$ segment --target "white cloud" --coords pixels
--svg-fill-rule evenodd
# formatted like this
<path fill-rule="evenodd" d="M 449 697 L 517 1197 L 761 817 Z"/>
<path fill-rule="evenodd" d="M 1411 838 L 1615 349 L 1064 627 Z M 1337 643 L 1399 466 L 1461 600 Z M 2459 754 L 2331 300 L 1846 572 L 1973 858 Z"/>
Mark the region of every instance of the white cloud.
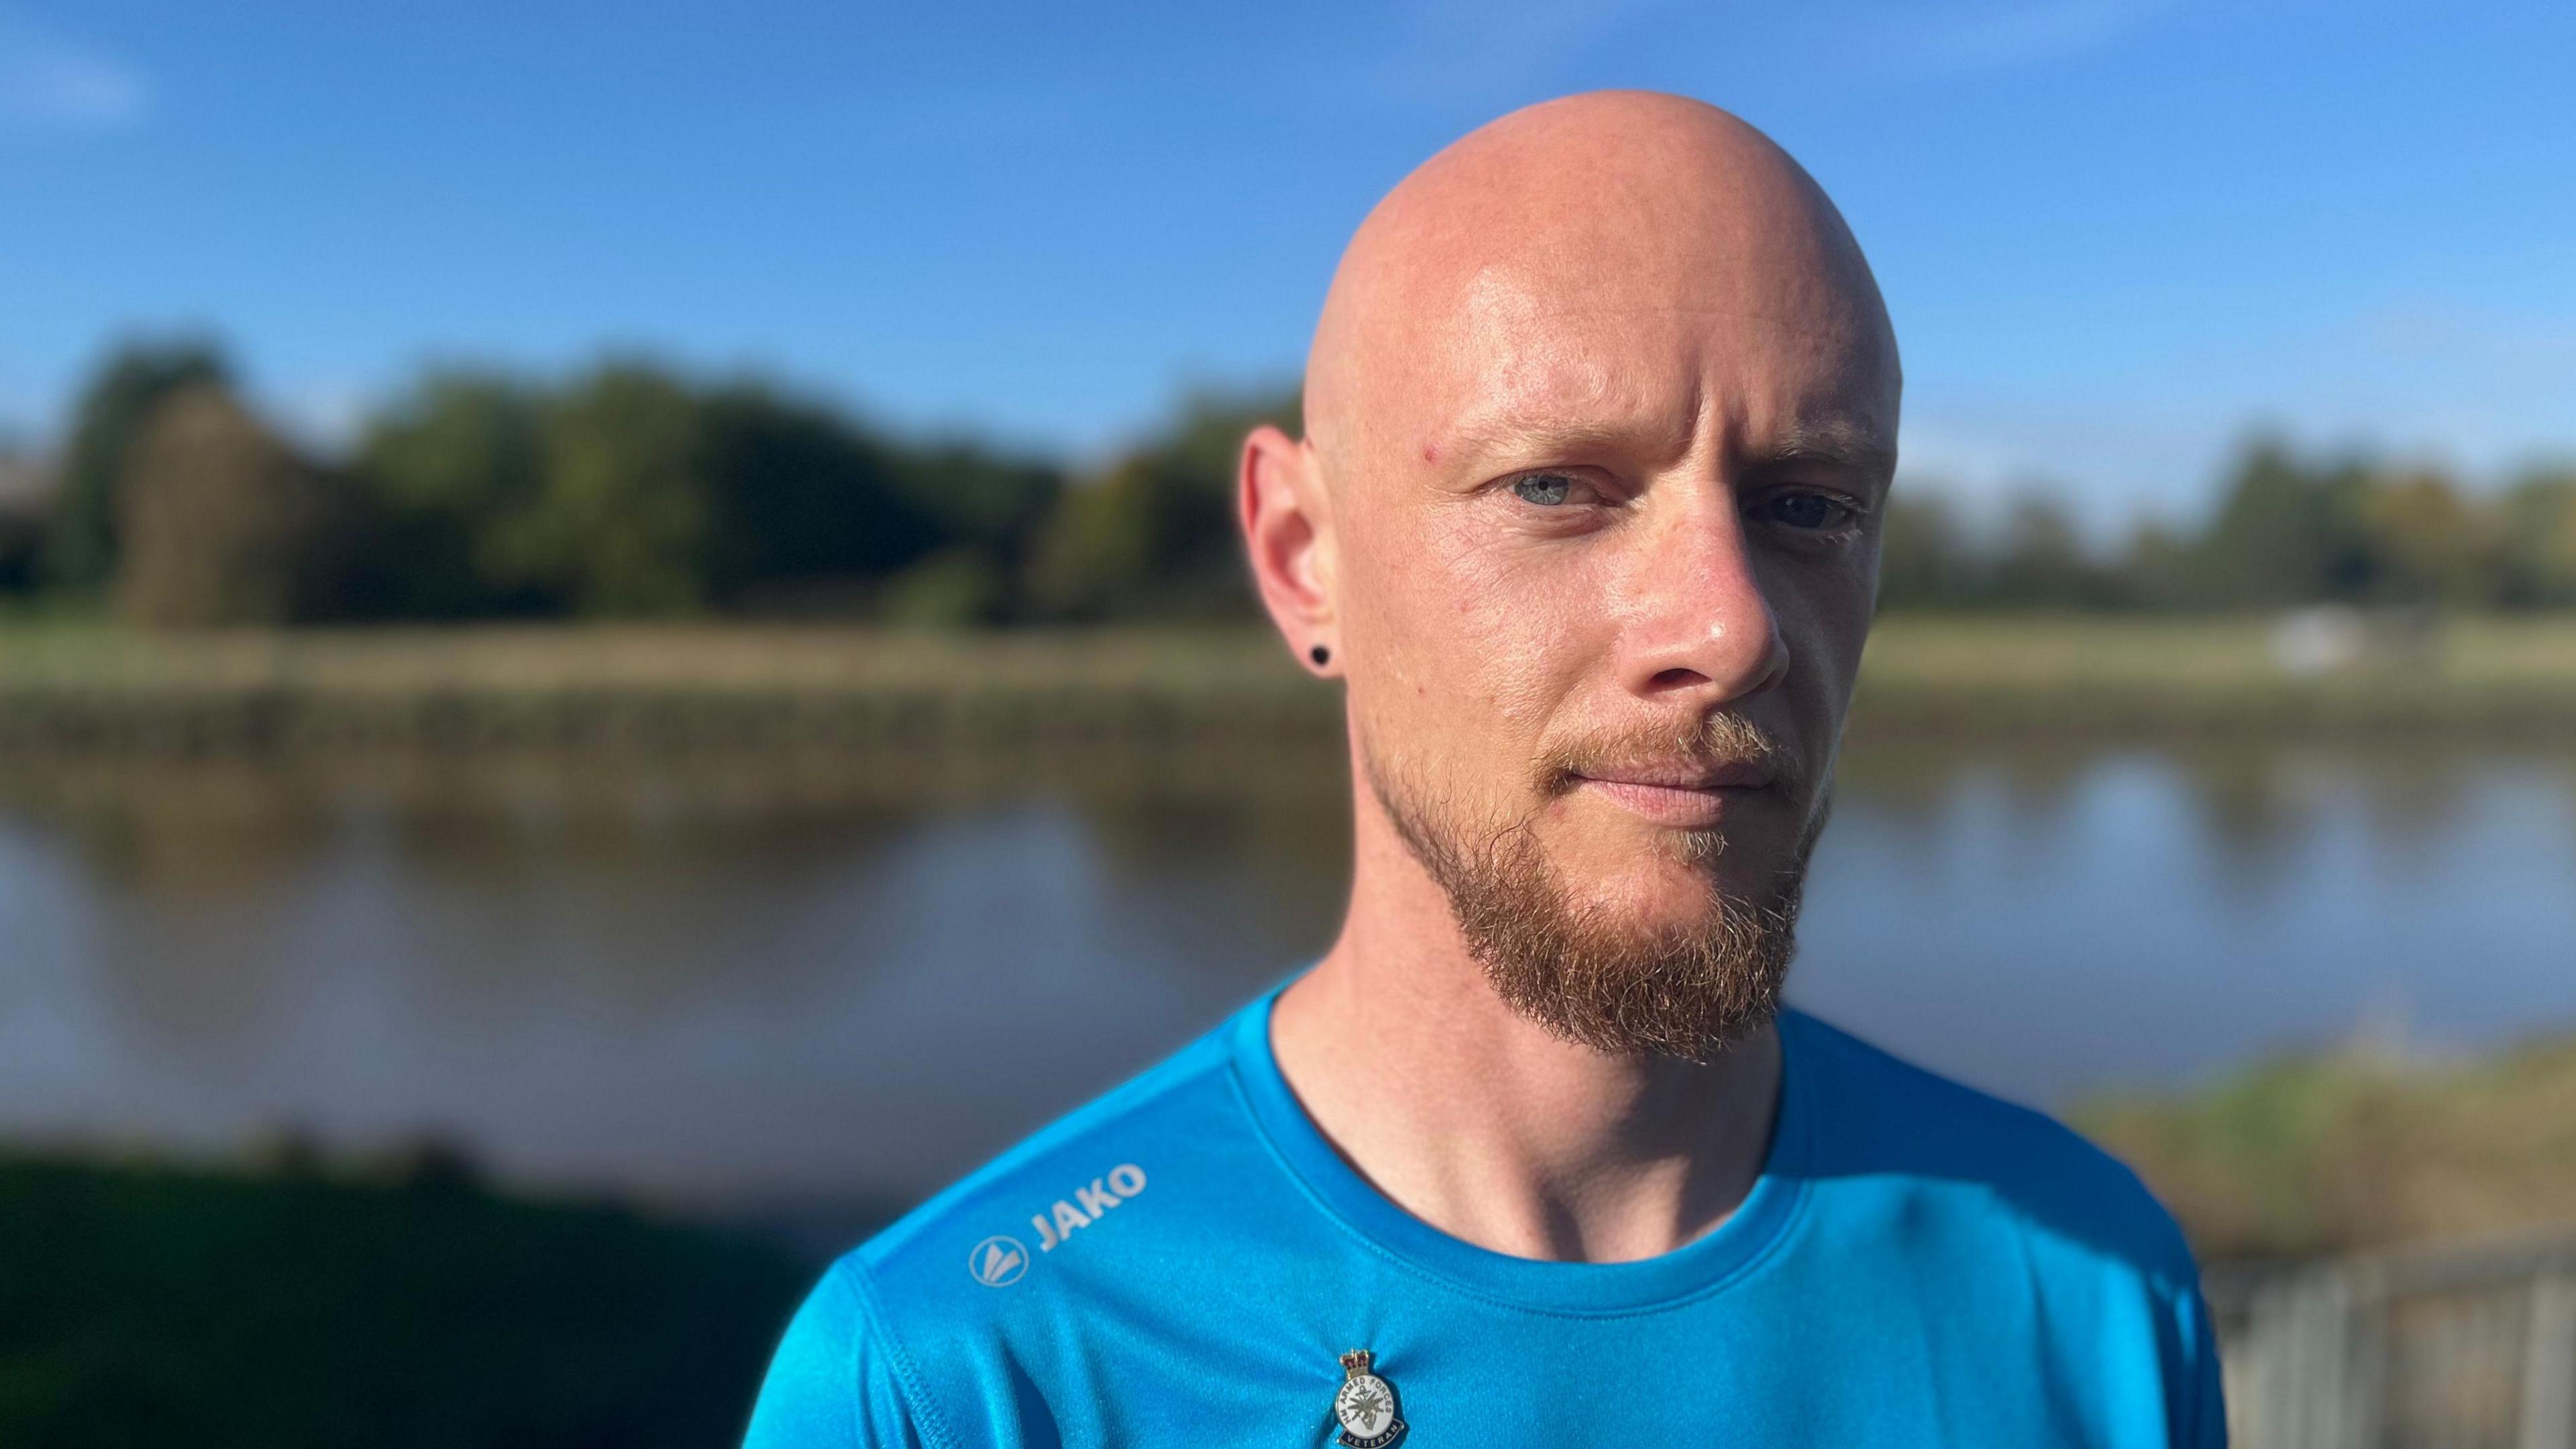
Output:
<path fill-rule="evenodd" d="M 153 98 L 149 78 L 140 70 L 13 14 L 0 13 L 0 129 L 100 132 L 129 129 L 147 119 Z"/>

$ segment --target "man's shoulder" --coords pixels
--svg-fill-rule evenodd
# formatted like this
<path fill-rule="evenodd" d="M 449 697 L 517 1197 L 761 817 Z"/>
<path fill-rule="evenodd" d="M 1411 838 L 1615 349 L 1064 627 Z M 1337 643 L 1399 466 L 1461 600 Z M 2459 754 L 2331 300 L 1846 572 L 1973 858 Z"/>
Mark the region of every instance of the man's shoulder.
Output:
<path fill-rule="evenodd" d="M 1119 1208 L 1240 1122 L 1231 1072 L 1231 1042 L 1239 1018 L 1230 1019 L 1135 1076 L 1046 1125 L 899 1218 L 848 1254 L 848 1259 L 872 1277 L 910 1277 L 926 1256 L 960 1256 L 953 1272 L 967 1287 L 1003 1286 L 1020 1271 L 1009 1260 L 1015 1250 L 1033 1260 L 1105 1221 Z M 972 1261 L 954 1252 L 972 1241 Z"/>
<path fill-rule="evenodd" d="M 2091 1257 L 2124 1262 L 2170 1291 L 2190 1288 L 2198 1276 L 2177 1223 L 2130 1168 L 2056 1119 L 1926 1069 L 1808 1014 L 1784 1014 L 1790 1051 L 1806 1051 L 1819 1128 L 1811 1134 L 1811 1170 L 1816 1179 L 1874 1185 L 1905 1184 L 1920 1193 L 1937 1194 Z"/>
<path fill-rule="evenodd" d="M 1249 1131 L 1232 1078 L 1232 1041 L 1239 1015 L 1126 1082 L 1032 1134 L 843 1255 L 826 1272 L 782 1342 L 754 1420 L 753 1444 L 951 1443 L 936 1406 L 1007 1401 L 1011 1389 L 998 1365 L 1018 1347 L 1044 1346 L 1102 1287 L 1162 1273 L 1191 1217 L 1238 1179 Z"/>

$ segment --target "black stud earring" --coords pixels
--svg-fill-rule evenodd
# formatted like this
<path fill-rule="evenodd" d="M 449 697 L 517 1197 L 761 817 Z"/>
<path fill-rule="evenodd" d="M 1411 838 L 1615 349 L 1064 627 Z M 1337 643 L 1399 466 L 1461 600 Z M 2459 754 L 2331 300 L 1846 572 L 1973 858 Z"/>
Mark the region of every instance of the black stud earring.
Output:
<path fill-rule="evenodd" d="M 1324 645 L 1319 643 L 1312 646 L 1309 651 L 1310 659 L 1318 666 L 1325 665 L 1329 660 L 1331 651 Z"/>

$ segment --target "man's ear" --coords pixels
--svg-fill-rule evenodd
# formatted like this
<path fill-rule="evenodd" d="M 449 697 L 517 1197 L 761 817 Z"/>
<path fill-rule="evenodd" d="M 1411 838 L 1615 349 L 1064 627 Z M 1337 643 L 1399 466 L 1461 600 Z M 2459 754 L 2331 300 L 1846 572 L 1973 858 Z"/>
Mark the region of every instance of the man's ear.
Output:
<path fill-rule="evenodd" d="M 1311 447 L 1291 439 L 1275 426 L 1263 425 L 1247 435 L 1239 457 L 1237 509 L 1254 581 L 1269 613 L 1292 652 L 1311 671 L 1325 675 L 1338 673 L 1341 649 L 1333 595 L 1332 536 L 1328 505 Z"/>

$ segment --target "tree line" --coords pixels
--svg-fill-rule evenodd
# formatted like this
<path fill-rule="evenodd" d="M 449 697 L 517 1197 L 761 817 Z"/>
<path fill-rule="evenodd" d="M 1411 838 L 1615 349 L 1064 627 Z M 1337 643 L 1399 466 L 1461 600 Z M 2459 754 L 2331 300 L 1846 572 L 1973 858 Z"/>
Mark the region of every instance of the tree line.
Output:
<path fill-rule="evenodd" d="M 1942 493 L 1899 486 L 1888 505 L 1881 564 L 1881 608 L 2241 611 L 2320 603 L 2396 608 L 2516 611 L 2576 607 L 2576 466 L 2531 466 L 2496 488 L 2473 489 L 2430 467 L 2393 465 L 2361 452 L 2305 455 L 2277 438 L 2258 437 L 2244 444 L 2221 477 L 2214 508 L 2193 528 L 2143 521 L 2113 548 L 2088 545 L 2061 500 L 2032 492 L 2009 504 L 2000 520 L 1974 526 Z"/>
<path fill-rule="evenodd" d="M 0 591 L 106 606 L 133 622 L 168 625 L 680 616 L 829 617 L 956 625 L 1250 614 L 1233 538 L 1230 481 L 1235 442 L 1257 421 L 1299 425 L 1295 392 L 1206 393 L 1186 400 L 1169 426 L 1087 477 L 1052 459 L 1008 453 L 970 439 L 903 438 L 823 401 L 752 379 L 704 380 L 641 360 L 613 360 L 553 382 L 472 369 L 431 370 L 369 414 L 343 456 L 322 458 L 294 445 L 245 403 L 228 359 L 203 343 L 128 346 L 103 365 L 76 402 L 49 491 L 0 520 Z"/>
<path fill-rule="evenodd" d="M 1256 421 L 1300 426 L 1294 389 L 1188 397 L 1160 431 L 1091 471 L 965 439 L 905 438 L 823 401 L 752 379 L 703 379 L 638 360 L 612 360 L 554 381 L 467 369 L 431 370 L 367 415 L 344 455 L 322 458 L 290 442 L 245 403 L 228 359 L 202 342 L 132 345 L 111 356 L 78 397 L 49 489 L 0 508 L 0 593 L 107 606 L 132 621 L 162 625 L 674 616 L 829 617 L 940 625 L 1250 617 L 1255 607 L 1237 555 L 1231 503 L 1235 447 Z M 2194 529 L 2143 524 L 2115 550 L 2089 547 L 2060 501 L 2033 493 L 1995 522 L 1971 521 L 1938 490 L 1901 483 L 1889 504 L 1881 562 L 1885 609 L 2247 609 L 2313 602 L 2513 609 L 2576 606 L 2576 470 L 2534 469 L 2500 489 L 2472 490 L 2431 469 L 2389 467 L 2366 456 L 2316 457 L 2257 439 L 2229 467 L 2215 509 Z"/>

